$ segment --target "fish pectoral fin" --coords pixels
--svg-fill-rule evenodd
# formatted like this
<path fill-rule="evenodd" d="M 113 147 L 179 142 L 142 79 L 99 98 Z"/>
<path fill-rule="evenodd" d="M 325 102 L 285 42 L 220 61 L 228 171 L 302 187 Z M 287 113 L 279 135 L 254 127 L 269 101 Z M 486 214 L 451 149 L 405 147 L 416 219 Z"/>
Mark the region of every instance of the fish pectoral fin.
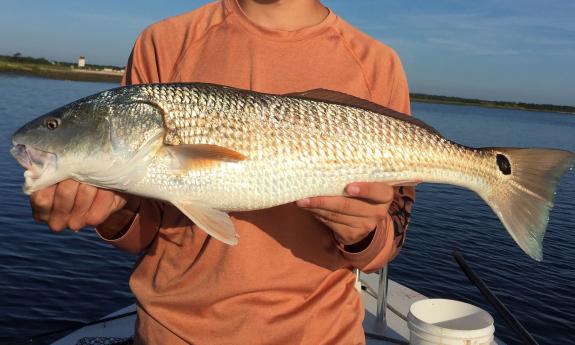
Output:
<path fill-rule="evenodd" d="M 175 158 L 174 163 L 177 163 L 172 167 L 178 170 L 183 170 L 203 168 L 211 168 L 223 162 L 239 162 L 245 160 L 246 158 L 243 154 L 228 148 L 216 145 L 204 144 L 184 144 L 186 145 L 164 146 L 164 149 Z"/>
<path fill-rule="evenodd" d="M 227 213 L 217 210 L 202 202 L 198 201 L 171 202 L 177 208 L 200 228 L 213 237 L 229 245 L 237 245 L 239 237 L 236 232 L 233 222 Z"/>
<path fill-rule="evenodd" d="M 243 154 L 228 148 L 216 145 L 206 144 L 184 144 L 186 145 L 165 146 L 165 149 L 180 162 L 180 168 L 193 168 L 199 165 L 207 165 L 216 164 L 222 162 L 237 162 L 245 160 L 246 158 Z"/>

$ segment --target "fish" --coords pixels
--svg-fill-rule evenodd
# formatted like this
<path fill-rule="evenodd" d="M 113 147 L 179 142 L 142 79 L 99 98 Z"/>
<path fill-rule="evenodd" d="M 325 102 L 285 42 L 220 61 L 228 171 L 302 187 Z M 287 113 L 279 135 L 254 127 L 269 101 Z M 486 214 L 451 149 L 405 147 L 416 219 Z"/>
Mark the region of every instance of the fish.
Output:
<path fill-rule="evenodd" d="M 30 194 L 69 178 L 98 187 L 170 202 L 199 227 L 215 238 L 232 245 L 239 240 L 228 212 L 263 209 L 314 196 L 345 195 L 344 188 L 348 183 L 380 181 L 396 186 L 413 186 L 423 182 L 455 185 L 474 191 L 489 205 L 522 250 L 535 260 L 542 260 L 542 242 L 557 185 L 562 175 L 574 166 L 575 154 L 566 150 L 539 148 L 468 147 L 449 140 L 423 121 L 366 100 L 332 90 L 318 89 L 282 95 L 263 93 L 220 85 L 200 83 L 126 85 L 101 92 L 55 109 L 26 124 L 13 134 L 11 154 L 25 168 L 23 192 Z"/>

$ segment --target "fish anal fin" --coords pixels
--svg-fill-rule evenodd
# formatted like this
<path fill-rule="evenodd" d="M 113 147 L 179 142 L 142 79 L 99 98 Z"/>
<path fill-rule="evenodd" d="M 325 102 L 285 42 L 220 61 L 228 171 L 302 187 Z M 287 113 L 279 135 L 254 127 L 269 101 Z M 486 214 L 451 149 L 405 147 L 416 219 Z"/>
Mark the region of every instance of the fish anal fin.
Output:
<path fill-rule="evenodd" d="M 306 91 L 286 94 L 282 96 L 306 99 L 341 105 L 354 107 L 378 113 L 404 121 L 408 122 L 428 130 L 433 133 L 440 135 L 437 130 L 424 122 L 407 114 L 401 113 L 373 102 L 354 96 L 342 92 L 325 89 L 314 89 Z"/>
<path fill-rule="evenodd" d="M 201 229 L 211 236 L 229 245 L 236 245 L 238 242 L 238 236 L 235 230 L 234 224 L 228 214 L 211 207 L 199 201 L 180 201 L 176 202 L 172 202 L 177 208 Z"/>

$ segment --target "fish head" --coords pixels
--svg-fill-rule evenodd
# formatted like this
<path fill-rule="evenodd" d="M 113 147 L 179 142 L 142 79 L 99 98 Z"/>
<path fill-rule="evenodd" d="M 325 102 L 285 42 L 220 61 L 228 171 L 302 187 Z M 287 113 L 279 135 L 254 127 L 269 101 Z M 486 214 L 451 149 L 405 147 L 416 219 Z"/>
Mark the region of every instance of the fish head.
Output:
<path fill-rule="evenodd" d="M 162 109 L 142 97 L 142 87 L 122 87 L 105 91 L 69 104 L 48 113 L 28 123 L 14 133 L 12 138 L 13 146 L 11 153 L 20 164 L 26 169 L 25 176 L 24 192 L 29 194 L 68 178 L 106 188 L 123 189 L 119 184 L 125 183 L 126 176 L 141 173 L 144 164 L 135 164 L 145 162 L 162 141 L 163 125 Z"/>
<path fill-rule="evenodd" d="M 104 107 L 98 107 L 93 102 L 82 100 L 54 110 L 33 120 L 26 124 L 14 133 L 12 139 L 13 147 L 10 151 L 14 157 L 26 170 L 24 175 L 26 180 L 24 190 L 28 194 L 70 177 L 76 172 L 94 165 L 95 161 L 103 158 L 102 156 L 110 152 L 110 126 L 107 111 Z"/>

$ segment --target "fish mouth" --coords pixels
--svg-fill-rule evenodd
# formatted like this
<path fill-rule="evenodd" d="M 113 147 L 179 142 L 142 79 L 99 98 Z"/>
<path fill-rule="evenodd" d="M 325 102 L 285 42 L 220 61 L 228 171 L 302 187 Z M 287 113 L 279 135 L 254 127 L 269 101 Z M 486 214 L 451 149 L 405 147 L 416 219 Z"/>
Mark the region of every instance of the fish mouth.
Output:
<path fill-rule="evenodd" d="M 25 175 L 27 178 L 38 179 L 49 167 L 56 167 L 57 159 L 56 154 L 26 146 L 21 144 L 15 144 L 10 152 L 20 165 L 26 169 Z"/>

